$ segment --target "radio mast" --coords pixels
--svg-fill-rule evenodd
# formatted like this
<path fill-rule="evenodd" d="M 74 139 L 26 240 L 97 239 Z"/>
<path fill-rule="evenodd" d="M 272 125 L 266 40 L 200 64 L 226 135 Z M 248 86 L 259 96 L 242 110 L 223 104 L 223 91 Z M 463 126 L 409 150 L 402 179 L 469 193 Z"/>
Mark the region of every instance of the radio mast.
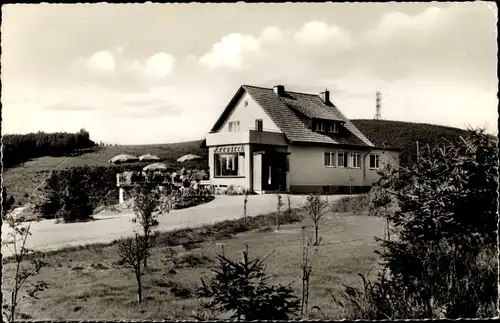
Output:
<path fill-rule="evenodd" d="M 377 91 L 376 94 L 376 112 L 374 118 L 376 120 L 381 120 L 381 92 Z"/>

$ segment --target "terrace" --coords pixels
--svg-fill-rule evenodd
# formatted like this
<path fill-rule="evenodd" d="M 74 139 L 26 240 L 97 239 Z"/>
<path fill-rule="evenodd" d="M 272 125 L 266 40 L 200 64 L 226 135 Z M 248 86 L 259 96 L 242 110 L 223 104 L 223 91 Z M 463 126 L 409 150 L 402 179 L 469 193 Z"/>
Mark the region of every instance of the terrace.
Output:
<path fill-rule="evenodd" d="M 263 144 L 281 146 L 287 146 L 288 144 L 283 134 L 274 130 L 267 129 L 259 130 L 251 127 L 250 129 L 237 131 L 209 133 L 206 138 L 206 146 L 214 146 L 234 144 Z"/>
<path fill-rule="evenodd" d="M 118 174 L 117 175 L 117 186 L 122 188 L 133 187 L 144 185 L 148 185 L 164 186 L 169 185 L 182 186 L 185 182 L 188 186 L 193 180 L 200 184 L 208 179 L 208 175 L 201 172 L 193 173 L 188 173 L 181 175 L 176 173 L 160 172 L 147 172 L 130 171 Z"/>

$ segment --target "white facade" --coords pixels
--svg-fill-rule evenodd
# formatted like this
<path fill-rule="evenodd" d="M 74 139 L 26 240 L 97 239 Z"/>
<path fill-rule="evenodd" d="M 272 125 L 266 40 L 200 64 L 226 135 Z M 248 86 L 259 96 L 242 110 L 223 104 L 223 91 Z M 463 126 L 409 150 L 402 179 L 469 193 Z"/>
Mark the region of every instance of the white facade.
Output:
<path fill-rule="evenodd" d="M 347 148 L 330 144 L 321 146 L 317 144 L 299 144 L 290 143 L 280 129 L 262 107 L 245 91 L 218 128 L 206 137 L 206 144 L 209 150 L 210 184 L 217 186 L 240 186 L 259 192 L 271 191 L 278 187 L 294 192 L 319 192 L 330 186 L 333 192 L 342 187 L 369 187 L 380 178 L 376 171 L 386 163 L 399 165 L 399 155 L 397 151 L 377 149 L 367 146 L 346 146 Z M 345 168 L 339 161 L 339 157 L 343 154 L 347 155 Z M 325 153 L 331 154 L 329 158 L 336 160 L 326 165 Z"/>
<path fill-rule="evenodd" d="M 289 157 L 290 169 L 289 182 L 292 190 L 298 187 L 303 187 L 305 188 L 315 186 L 370 186 L 380 178 L 377 172 L 384 164 L 389 163 L 393 165 L 399 165 L 399 152 L 377 149 L 367 150 L 364 146 L 363 149 L 349 148 L 305 146 L 293 145 L 289 147 L 290 154 Z M 343 167 L 338 164 L 338 158 L 343 154 L 347 155 L 347 165 Z M 370 167 L 370 155 L 377 155 L 379 160 L 378 165 L 371 165 L 379 167 Z M 355 167 L 353 159 L 352 153 L 359 154 L 359 167 Z M 325 160 L 325 153 L 329 153 L 334 162 L 327 166 Z"/>

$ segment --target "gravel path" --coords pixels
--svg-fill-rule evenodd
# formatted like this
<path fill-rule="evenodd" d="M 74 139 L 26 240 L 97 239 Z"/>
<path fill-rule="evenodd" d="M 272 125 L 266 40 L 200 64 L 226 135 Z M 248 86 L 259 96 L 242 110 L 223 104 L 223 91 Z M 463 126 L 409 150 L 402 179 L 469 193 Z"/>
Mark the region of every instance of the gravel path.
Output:
<path fill-rule="evenodd" d="M 70 246 L 110 242 L 117 238 L 131 236 L 136 225 L 130 222 L 134 213 L 128 212 L 119 214 L 103 213 L 95 216 L 96 221 L 80 223 L 56 224 L 54 220 L 43 220 L 39 222 L 32 222 L 31 230 L 32 234 L 27 241 L 27 247 L 37 250 L 46 250 L 57 249 Z M 243 217 L 243 196 L 217 196 L 213 201 L 193 207 L 173 211 L 168 214 L 160 216 L 158 231 L 168 231 L 188 227 L 195 227 L 225 220 Z M 275 195 L 250 195 L 247 207 L 248 216 L 255 216 L 276 211 L 277 200 Z M 290 195 L 292 208 L 298 207 L 302 205 L 306 197 L 305 195 Z M 7 225 L 2 224 L 2 241 L 10 230 Z M 2 253 L 4 257 L 11 255 L 10 250 L 2 245 Z M 330 196 L 329 201 L 340 198 L 340 196 Z M 282 201 L 287 205 L 286 196 Z"/>

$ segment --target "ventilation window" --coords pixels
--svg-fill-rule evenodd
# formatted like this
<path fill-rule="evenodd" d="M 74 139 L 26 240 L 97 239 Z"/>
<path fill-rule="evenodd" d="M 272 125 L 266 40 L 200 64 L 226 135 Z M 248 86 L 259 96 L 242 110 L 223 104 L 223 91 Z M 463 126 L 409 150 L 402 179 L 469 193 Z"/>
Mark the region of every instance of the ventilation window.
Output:
<path fill-rule="evenodd" d="M 248 101 L 244 101 L 244 106 L 247 107 L 248 105 Z"/>

